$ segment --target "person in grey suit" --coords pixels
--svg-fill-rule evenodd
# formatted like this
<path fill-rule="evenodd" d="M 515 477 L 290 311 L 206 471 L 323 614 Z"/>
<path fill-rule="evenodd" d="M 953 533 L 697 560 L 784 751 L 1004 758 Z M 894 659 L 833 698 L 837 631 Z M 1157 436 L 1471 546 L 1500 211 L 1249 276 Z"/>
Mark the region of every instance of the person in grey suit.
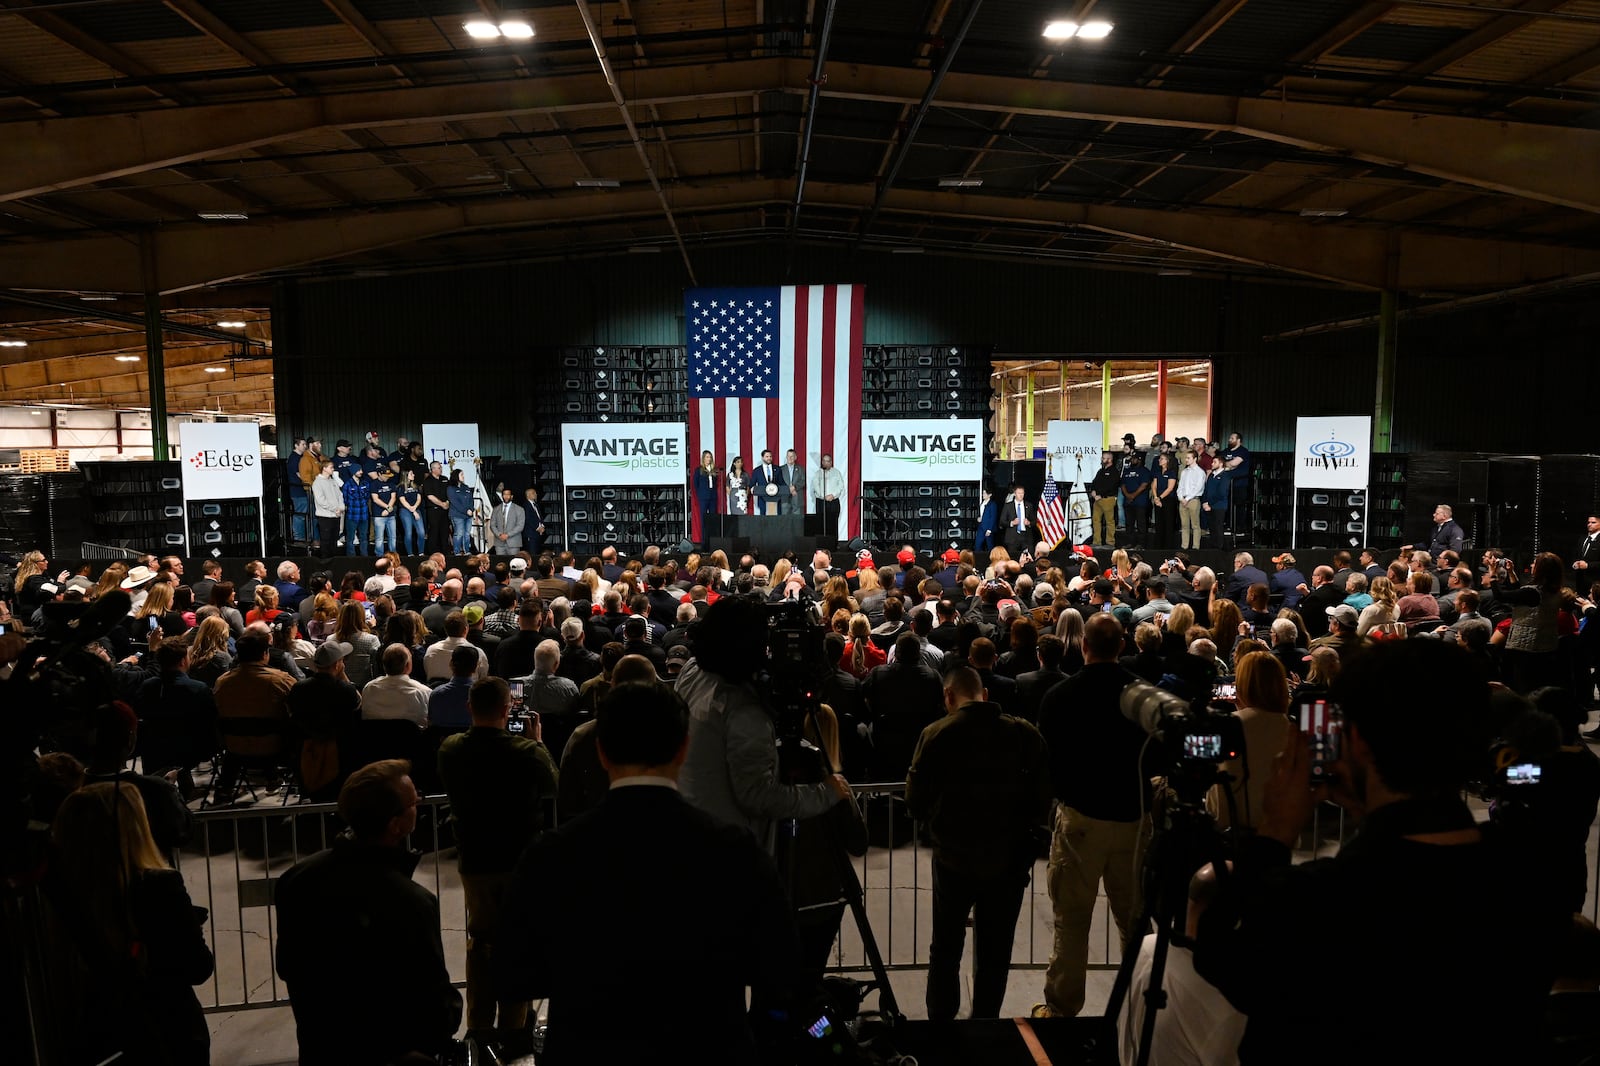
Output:
<path fill-rule="evenodd" d="M 489 533 L 494 555 L 511 555 L 521 550 L 526 519 L 526 511 L 516 500 L 512 490 L 506 489 L 501 492 L 502 500 L 489 517 Z"/>
<path fill-rule="evenodd" d="M 785 463 L 781 470 L 784 482 L 788 485 L 787 495 L 780 498 L 780 513 L 785 514 L 793 513 L 804 514 L 807 509 L 806 481 L 805 468 L 799 464 L 795 450 L 787 449 Z"/>

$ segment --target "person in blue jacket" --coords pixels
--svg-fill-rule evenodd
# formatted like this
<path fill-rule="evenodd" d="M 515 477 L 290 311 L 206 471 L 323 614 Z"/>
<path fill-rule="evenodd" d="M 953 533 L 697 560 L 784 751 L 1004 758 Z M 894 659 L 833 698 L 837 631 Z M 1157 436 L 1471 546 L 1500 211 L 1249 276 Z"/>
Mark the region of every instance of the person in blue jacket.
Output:
<path fill-rule="evenodd" d="M 1210 549 L 1221 548 L 1227 515 L 1232 478 L 1221 464 L 1215 464 L 1207 478 L 1202 500 L 1202 511 L 1211 536 Z"/>
<path fill-rule="evenodd" d="M 975 555 L 979 558 L 986 558 L 988 552 L 996 545 L 996 530 L 998 523 L 998 505 L 986 489 L 982 498 L 983 502 L 975 540 Z"/>

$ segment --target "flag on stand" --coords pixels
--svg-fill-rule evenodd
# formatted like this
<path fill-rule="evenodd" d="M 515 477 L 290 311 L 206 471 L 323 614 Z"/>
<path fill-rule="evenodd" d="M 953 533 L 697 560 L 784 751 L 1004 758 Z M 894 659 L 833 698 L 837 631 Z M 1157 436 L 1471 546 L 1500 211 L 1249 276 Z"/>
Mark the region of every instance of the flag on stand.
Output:
<path fill-rule="evenodd" d="M 1054 546 L 1066 538 L 1066 526 L 1065 515 L 1055 479 L 1047 464 L 1047 472 L 1038 512 L 1038 524 L 1043 540 Z"/>
<path fill-rule="evenodd" d="M 701 450 L 711 450 L 716 466 L 725 472 L 735 456 L 743 457 L 746 472 L 759 465 L 762 449 L 772 449 L 774 466 L 783 464 L 786 449 L 794 448 L 806 473 L 808 498 L 820 472 L 820 455 L 828 452 L 845 483 L 837 538 L 845 541 L 859 532 L 861 398 L 864 321 L 864 288 L 858 284 L 688 289 L 684 297 L 690 466 L 698 466 Z M 701 540 L 699 515 L 691 500 L 692 536 Z"/>

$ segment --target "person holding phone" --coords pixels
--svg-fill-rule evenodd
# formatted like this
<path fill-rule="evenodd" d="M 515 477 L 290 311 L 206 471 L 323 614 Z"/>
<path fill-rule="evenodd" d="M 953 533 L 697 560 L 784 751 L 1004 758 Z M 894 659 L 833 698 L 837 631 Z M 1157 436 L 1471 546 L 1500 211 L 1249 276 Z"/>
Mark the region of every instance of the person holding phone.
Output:
<path fill-rule="evenodd" d="M 558 777 L 555 763 L 545 745 L 538 714 L 531 715 L 521 737 L 508 733 L 513 702 L 512 690 L 504 680 L 492 677 L 473 684 L 469 693 L 470 729 L 445 739 L 439 749 L 438 768 L 453 814 L 467 916 L 466 1007 L 468 1030 L 482 1033 L 498 1028 L 498 1042 L 510 1058 L 531 1052 L 527 1028 L 528 1000 L 517 998 L 498 998 L 492 982 L 492 959 L 507 903 L 507 890 L 519 858 L 544 829 L 543 804 L 557 795 Z"/>
<path fill-rule="evenodd" d="M 1312 787 L 1311 744 L 1296 730 L 1265 784 L 1257 835 L 1243 837 L 1216 899 L 1201 918 L 1195 943 L 1195 968 L 1249 1018 L 1239 1053 L 1246 1062 L 1350 1063 L 1380 1048 L 1386 1062 L 1486 1063 L 1536 1061 L 1557 955 L 1572 933 L 1572 912 L 1564 903 L 1550 850 L 1496 826 L 1480 826 L 1461 794 L 1483 762 L 1489 736 L 1469 724 L 1490 720 L 1490 688 L 1469 655 L 1440 641 L 1385 641 L 1347 662 L 1330 694 L 1343 712 L 1343 749 L 1328 785 Z M 1292 850 L 1317 803 L 1331 797 L 1360 821 L 1354 837 L 1334 856 L 1294 865 Z M 1494 1007 L 1480 1019 L 1461 1015 L 1460 1005 L 1481 994 L 1483 974 L 1494 974 Z M 1307 996 L 1304 982 L 1284 980 L 1287 973 L 1313 974 L 1321 996 Z M 1329 1024 L 1328 996 L 1338 1001 L 1338 1024 Z M 1451 1024 L 1418 1023 L 1449 1016 Z"/>

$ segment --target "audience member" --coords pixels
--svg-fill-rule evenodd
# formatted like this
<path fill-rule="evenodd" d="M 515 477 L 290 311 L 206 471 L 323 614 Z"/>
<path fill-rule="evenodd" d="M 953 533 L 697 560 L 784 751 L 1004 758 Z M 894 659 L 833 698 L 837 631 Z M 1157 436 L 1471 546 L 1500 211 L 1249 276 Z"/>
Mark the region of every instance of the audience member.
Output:
<path fill-rule="evenodd" d="M 383 675 L 367 682 L 361 689 L 361 720 L 406 720 L 422 728 L 428 727 L 431 694 L 429 687 L 411 678 L 412 658 L 408 648 L 400 644 L 392 644 L 383 650 L 381 660 Z"/>

